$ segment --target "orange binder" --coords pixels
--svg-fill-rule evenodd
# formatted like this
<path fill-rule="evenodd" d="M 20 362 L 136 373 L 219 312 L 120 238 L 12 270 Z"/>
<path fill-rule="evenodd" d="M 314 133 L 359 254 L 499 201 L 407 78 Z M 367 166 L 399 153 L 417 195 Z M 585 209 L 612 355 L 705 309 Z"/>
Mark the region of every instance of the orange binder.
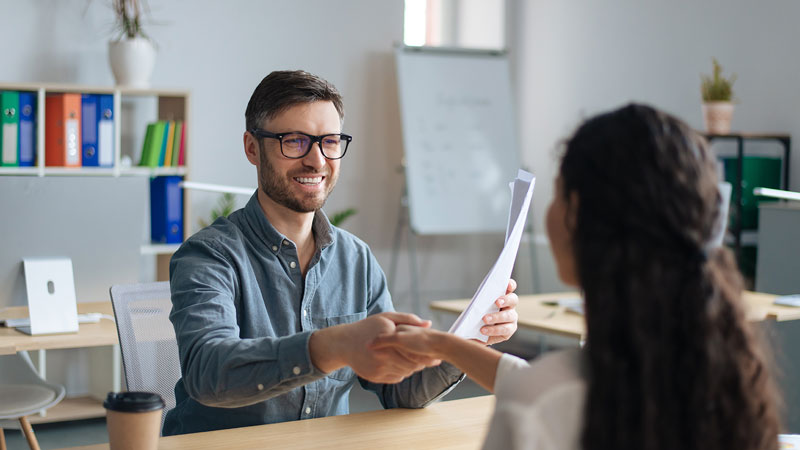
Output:
<path fill-rule="evenodd" d="M 64 93 L 62 94 L 50 94 L 46 96 L 45 115 L 45 166 L 78 167 L 82 166 L 81 153 L 81 93 Z"/>

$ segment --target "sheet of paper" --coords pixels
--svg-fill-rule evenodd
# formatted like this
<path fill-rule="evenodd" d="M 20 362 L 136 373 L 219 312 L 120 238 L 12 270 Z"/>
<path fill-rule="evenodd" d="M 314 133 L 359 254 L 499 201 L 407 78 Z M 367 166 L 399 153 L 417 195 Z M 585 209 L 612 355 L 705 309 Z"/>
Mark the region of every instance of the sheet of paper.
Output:
<path fill-rule="evenodd" d="M 779 434 L 779 439 L 780 449 L 800 449 L 800 435 L 794 434 Z"/>
<path fill-rule="evenodd" d="M 481 283 L 468 306 L 457 319 L 449 331 L 454 334 L 469 339 L 476 339 L 486 342 L 488 337 L 480 333 L 480 329 L 484 324 L 482 320 L 483 315 L 500 310 L 494 303 L 497 298 L 505 294 L 508 282 L 512 272 L 528 213 L 535 181 L 535 177 L 530 173 L 523 170 L 519 170 L 517 177 L 511 184 L 512 194 L 505 245 L 493 266 Z"/>

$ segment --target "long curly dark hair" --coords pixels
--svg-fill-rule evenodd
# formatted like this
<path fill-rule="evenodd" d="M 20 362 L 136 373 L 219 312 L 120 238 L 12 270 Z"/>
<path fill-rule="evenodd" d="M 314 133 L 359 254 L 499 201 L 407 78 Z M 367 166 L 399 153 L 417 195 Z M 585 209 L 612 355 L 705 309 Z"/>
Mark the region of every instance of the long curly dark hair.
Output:
<path fill-rule="evenodd" d="M 776 449 L 779 430 L 776 390 L 760 343 L 747 321 L 741 302 L 742 281 L 729 250 L 705 248 L 713 234 L 720 203 L 714 158 L 703 138 L 677 119 L 648 106 L 633 104 L 586 121 L 567 143 L 559 172 L 566 201 L 576 192 L 573 248 L 578 279 L 585 296 L 589 384 L 582 441 L 583 449 L 705 449 Z"/>

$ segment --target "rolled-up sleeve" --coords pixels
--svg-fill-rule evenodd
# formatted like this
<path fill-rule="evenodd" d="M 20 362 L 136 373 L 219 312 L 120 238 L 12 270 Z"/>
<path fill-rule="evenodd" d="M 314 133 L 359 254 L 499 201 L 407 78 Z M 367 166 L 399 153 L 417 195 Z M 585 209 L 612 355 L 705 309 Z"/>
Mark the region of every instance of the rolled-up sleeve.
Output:
<path fill-rule="evenodd" d="M 239 407 L 261 402 L 323 377 L 324 373 L 315 368 L 311 362 L 308 343 L 312 330 L 280 337 L 241 338 L 237 318 L 237 292 L 239 280 L 232 257 L 209 241 L 193 240 L 185 243 L 174 255 L 170 264 L 170 279 L 173 307 L 170 317 L 175 329 L 178 345 L 183 382 L 187 393 L 197 401 L 207 406 L 224 407 Z"/>

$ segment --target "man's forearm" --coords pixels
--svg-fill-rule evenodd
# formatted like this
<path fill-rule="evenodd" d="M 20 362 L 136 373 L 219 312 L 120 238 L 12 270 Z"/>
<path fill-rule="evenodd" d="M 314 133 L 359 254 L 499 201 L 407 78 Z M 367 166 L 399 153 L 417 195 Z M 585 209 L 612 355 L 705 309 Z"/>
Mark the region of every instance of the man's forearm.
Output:
<path fill-rule="evenodd" d="M 314 368 L 309 360 L 306 352 L 309 336 L 305 332 L 281 338 L 264 338 L 243 340 L 238 338 L 208 339 L 197 342 L 193 345 L 180 345 L 183 370 L 183 380 L 186 391 L 193 398 L 204 405 L 218 407 L 240 407 L 266 400 L 323 377 L 326 375 Z"/>

